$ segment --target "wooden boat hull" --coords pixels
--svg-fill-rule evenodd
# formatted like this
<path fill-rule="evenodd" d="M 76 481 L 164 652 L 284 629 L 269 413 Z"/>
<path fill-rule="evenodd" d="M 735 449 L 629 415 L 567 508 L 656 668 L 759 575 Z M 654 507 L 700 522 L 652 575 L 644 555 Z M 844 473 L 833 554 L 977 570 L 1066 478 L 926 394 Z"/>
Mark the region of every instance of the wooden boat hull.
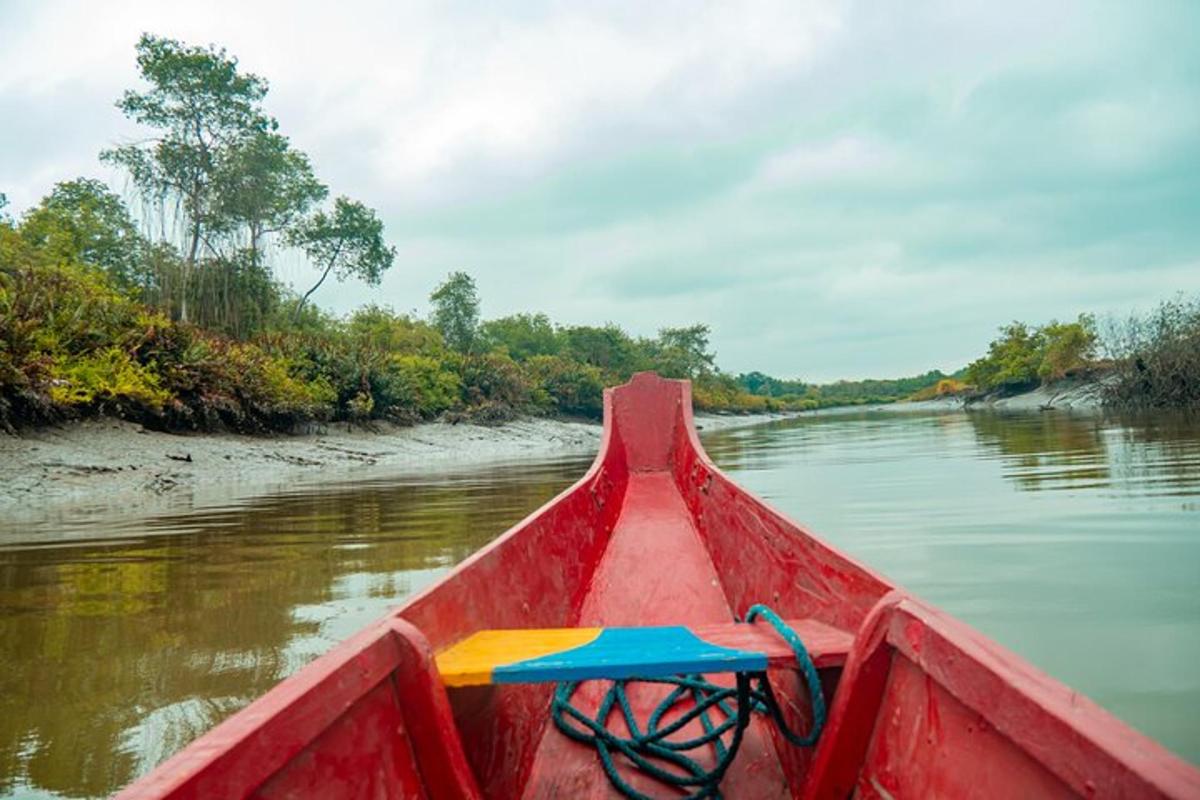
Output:
<path fill-rule="evenodd" d="M 763 721 L 754 722 L 721 788 L 727 798 L 838 797 L 1200 797 L 1200 772 L 1088 701 L 964 625 L 936 611 L 828 545 L 731 482 L 707 458 L 695 435 L 689 384 L 640 373 L 628 384 L 605 392 L 605 430 L 597 459 L 582 479 L 386 618 L 317 660 L 123 791 L 120 798 L 519 798 L 616 796 L 593 750 L 563 737 L 548 721 L 551 686 L 511 684 L 444 688 L 433 655 L 481 629 L 715 624 L 728 621 L 756 603 L 767 603 L 786 618 L 810 618 L 855 636 L 845 666 L 826 666 L 819 674 L 831 702 L 828 726 L 814 750 L 794 747 Z M 809 700 L 792 669 L 772 669 L 771 679 L 791 724 L 803 730 L 810 722 Z M 647 713 L 661 696 L 661 687 L 645 686 L 630 692 L 636 710 Z M 639 775 L 627 778 L 647 795 L 676 796 Z M 582 703 L 597 704 L 600 688 L 584 686 Z"/>

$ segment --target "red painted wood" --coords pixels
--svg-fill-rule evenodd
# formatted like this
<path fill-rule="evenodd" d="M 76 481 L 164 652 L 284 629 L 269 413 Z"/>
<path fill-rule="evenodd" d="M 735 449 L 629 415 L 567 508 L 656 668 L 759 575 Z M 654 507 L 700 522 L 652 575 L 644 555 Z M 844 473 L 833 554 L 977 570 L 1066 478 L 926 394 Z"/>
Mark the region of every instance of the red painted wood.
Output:
<path fill-rule="evenodd" d="M 784 669 L 795 668 L 795 655 L 789 644 L 769 625 L 762 621 L 753 624 L 737 623 L 711 623 L 692 626 L 691 630 L 700 638 L 712 644 L 734 649 L 761 652 L 765 654 L 772 669 Z M 820 668 L 843 666 L 853 642 L 853 635 L 816 620 L 806 619 L 792 619 L 784 621 L 800 637 L 814 665 Z"/>
<path fill-rule="evenodd" d="M 816 751 L 794 749 L 756 720 L 723 787 L 728 798 L 812 797 L 1042 796 L 1200 798 L 1200 772 L 960 623 L 898 592 L 883 578 L 837 551 L 729 481 L 707 458 L 695 437 L 688 384 L 640 374 L 628 385 L 605 391 L 605 430 L 599 454 L 584 478 L 377 625 L 336 648 L 203 737 L 121 794 L 119 798 L 216 798 L 361 795 L 435 798 L 612 797 L 592 750 L 568 741 L 548 724 L 549 687 L 520 685 L 443 690 L 430 655 L 479 629 L 591 625 L 724 624 L 756 602 L 765 602 L 786 618 L 807 619 L 856 634 L 843 669 L 830 662 L 820 673 L 831 703 L 829 724 Z M 806 730 L 811 711 L 794 669 L 770 671 L 792 725 Z M 651 686 L 634 691 L 633 704 L 645 712 L 662 695 Z M 644 792 L 669 796 L 660 786 L 638 781 Z M 599 690 L 580 691 L 576 699 L 595 703 Z"/>
<path fill-rule="evenodd" d="M 417 631 L 403 623 L 374 626 L 353 637 L 220 725 L 116 796 L 121 800 L 264 797 L 426 797 L 471 800 L 479 795 L 460 749 L 443 688 L 432 663 L 432 651 Z"/>
<path fill-rule="evenodd" d="M 375 625 L 346 642 L 223 723 L 116 796 L 122 800 L 165 797 L 182 798 L 246 797 L 287 765 L 360 700 L 387 679 L 397 662 L 397 652 L 389 630 Z"/>
<path fill-rule="evenodd" d="M 407 727 L 405 734 L 396 738 L 410 742 L 422 781 L 431 797 L 441 800 L 477 800 L 481 796 L 462 747 L 444 685 L 438 674 L 433 650 L 426 639 L 415 627 L 401 619 L 392 619 L 389 626 L 395 637 L 398 661 L 392 676 L 397 707 L 402 708 Z"/>
<path fill-rule="evenodd" d="M 623 511 L 581 610 L 579 625 L 591 627 L 675 624 L 694 625 L 732 620 L 731 611 L 720 589 L 719 581 L 670 475 L 664 471 L 632 474 L 625 495 Z M 603 773 L 594 749 L 570 740 L 552 727 L 543 736 L 523 798 L 613 798 L 620 797 Z M 786 797 L 786 782 L 760 720 L 747 731 L 738 759 L 725 778 L 724 788 L 729 797 Z M 670 690 L 660 685 L 630 685 L 629 700 L 638 718 L 645 720 Z M 594 713 L 607 689 L 607 682 L 586 682 L 575 695 L 574 704 L 586 713 Z M 662 791 L 662 785 L 636 772 L 624 775 L 634 787 L 648 794 Z M 614 715 L 613 730 L 627 735 L 623 722 Z M 688 735 L 698 735 L 703 731 L 697 721 Z M 697 756 L 703 765 L 711 752 Z"/>
<path fill-rule="evenodd" d="M 894 797 L 1011 797 L 1054 796 L 1144 798 L 1200 798 L 1200 772 L 1089 701 L 966 626 L 898 591 L 887 596 L 870 616 L 853 647 L 806 790 L 807 798 L 845 797 L 851 789 Z"/>
<path fill-rule="evenodd" d="M 581 480 L 460 565 L 443 580 L 404 605 L 395 615 L 416 626 L 439 651 L 477 630 L 489 628 L 574 627 L 593 572 L 605 548 L 620 511 L 628 475 L 620 429 L 607 426 L 597 458 Z M 518 797 L 531 767 L 535 749 L 548 720 L 550 685 L 507 685 L 453 691 L 450 699 L 464 749 L 482 792 L 489 798 Z M 612 394 L 605 396 L 606 419 L 612 416 Z"/>
<path fill-rule="evenodd" d="M 392 683 L 386 680 L 371 690 L 298 753 L 251 795 L 256 800 L 298 800 L 318 797 L 330 800 L 351 800 L 365 797 L 392 800 L 439 797 L 425 788 L 415 762 L 411 738 L 397 733 L 408 732 L 397 704 Z"/>
<path fill-rule="evenodd" d="M 896 656 L 889 671 L 880 716 L 856 784 L 858 797 L 910 798 L 1067 798 L 1078 796 L 1042 764 L 990 726 L 981 715 L 961 704 L 919 667 L 902 656 Z"/>

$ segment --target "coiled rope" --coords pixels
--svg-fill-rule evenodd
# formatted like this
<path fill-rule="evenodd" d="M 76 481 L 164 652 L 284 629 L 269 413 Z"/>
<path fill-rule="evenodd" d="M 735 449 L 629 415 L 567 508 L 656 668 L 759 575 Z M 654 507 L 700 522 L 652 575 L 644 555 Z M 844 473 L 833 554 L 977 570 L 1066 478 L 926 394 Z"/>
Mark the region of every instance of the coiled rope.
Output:
<path fill-rule="evenodd" d="M 619 753 L 640 770 L 664 784 L 683 790 L 695 790 L 681 800 L 721 800 L 719 785 L 736 756 L 753 713 L 768 714 L 788 742 L 805 748 L 815 744 L 825 724 L 826 708 L 818 673 L 800 637 L 770 607 L 755 604 L 746 615 L 747 624 L 760 617 L 768 622 L 791 647 L 811 698 L 812 726 L 803 737 L 788 727 L 765 672 L 736 673 L 735 687 L 717 685 L 696 675 L 613 681 L 593 718 L 570 703 L 580 682 L 561 682 L 556 689 L 551 707 L 555 726 L 571 739 L 595 746 L 607 777 L 617 790 L 632 800 L 655 800 L 633 788 L 619 773 L 614 756 Z M 654 708 L 643 732 L 629 702 L 626 687 L 631 682 L 664 684 L 676 687 Z M 710 770 L 684 753 L 711 745 L 717 758 Z M 630 736 L 618 736 L 606 727 L 610 715 L 619 707 Z M 704 734 L 683 740 L 669 739 L 694 720 L 699 720 Z M 690 699 L 692 706 L 667 725 L 664 721 L 674 708 Z M 715 723 L 709 714 L 718 709 L 724 720 Z M 728 744 L 722 737 L 733 731 Z M 676 771 L 664 767 L 672 764 Z"/>

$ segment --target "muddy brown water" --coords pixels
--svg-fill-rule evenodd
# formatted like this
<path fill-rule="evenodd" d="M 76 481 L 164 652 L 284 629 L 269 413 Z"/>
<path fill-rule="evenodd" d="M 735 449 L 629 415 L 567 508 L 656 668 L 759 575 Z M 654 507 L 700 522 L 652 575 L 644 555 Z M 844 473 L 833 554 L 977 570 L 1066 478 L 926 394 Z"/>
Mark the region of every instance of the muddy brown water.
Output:
<path fill-rule="evenodd" d="M 447 570 L 578 477 L 591 459 L 499 465 L 460 474 L 379 479 L 273 495 L 225 508 L 134 521 L 104 516 L 74 524 L 66 533 L 50 524 L 0 525 L 0 798 L 95 797 L 109 794 Z M 734 478 L 847 551 L 1015 650 L 1193 761 L 1200 756 L 1200 422 L 1165 417 L 1117 420 L 1091 416 L 870 410 L 825 414 L 704 436 L 708 451 Z"/>

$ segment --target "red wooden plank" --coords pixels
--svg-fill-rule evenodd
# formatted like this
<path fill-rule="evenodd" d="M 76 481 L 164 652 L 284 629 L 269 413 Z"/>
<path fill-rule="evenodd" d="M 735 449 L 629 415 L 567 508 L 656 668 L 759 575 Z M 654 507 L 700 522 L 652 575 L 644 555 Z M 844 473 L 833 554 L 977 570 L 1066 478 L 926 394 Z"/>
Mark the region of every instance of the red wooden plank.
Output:
<path fill-rule="evenodd" d="M 432 649 L 423 635 L 409 623 L 396 619 L 389 624 L 395 633 L 400 662 L 394 676 L 398 702 L 402 706 L 407 730 L 404 738 L 411 740 L 424 784 L 432 798 L 439 800 L 477 800 L 481 796 L 463 751 L 444 686 L 437 672 Z"/>
<path fill-rule="evenodd" d="M 382 800 L 399 800 L 437 798 L 441 796 L 426 790 L 417 768 L 409 737 L 396 734 L 406 729 L 390 682 L 385 681 L 379 684 L 322 732 L 251 795 L 254 800 L 296 800 L 319 797 L 323 800 L 354 800 L 367 797 Z"/>
<path fill-rule="evenodd" d="M 712 644 L 742 650 L 766 653 L 771 668 L 787 668 L 796 666 L 795 655 L 789 644 L 767 623 L 746 624 L 729 622 L 694 625 L 690 628 L 698 637 Z M 844 664 L 853 642 L 853 634 L 812 619 L 792 619 L 785 621 L 800 637 L 816 667 L 821 668 L 840 666 Z"/>

